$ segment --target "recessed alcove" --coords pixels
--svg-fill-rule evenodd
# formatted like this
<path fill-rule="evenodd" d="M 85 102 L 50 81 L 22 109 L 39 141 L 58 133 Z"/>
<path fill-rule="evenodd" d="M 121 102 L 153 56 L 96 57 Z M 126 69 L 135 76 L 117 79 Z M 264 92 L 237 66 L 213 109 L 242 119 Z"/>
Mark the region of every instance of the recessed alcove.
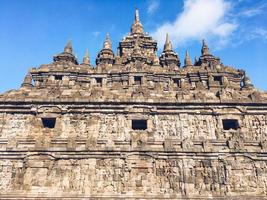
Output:
<path fill-rule="evenodd" d="M 237 130 L 239 128 L 239 124 L 237 119 L 223 119 L 222 122 L 224 131 L 225 130 L 231 130 L 229 129 Z"/>
<path fill-rule="evenodd" d="M 176 87 L 180 87 L 181 86 L 180 82 L 181 82 L 179 78 L 174 78 L 173 80 L 173 84 L 174 83 Z"/>
<path fill-rule="evenodd" d="M 146 130 L 147 128 L 147 120 L 134 119 L 133 121 L 132 119 L 132 129 L 135 130 Z"/>
<path fill-rule="evenodd" d="M 213 78 L 215 82 L 219 83 L 219 85 L 222 85 L 223 84 L 222 80 L 222 76 L 214 76 Z"/>
<path fill-rule="evenodd" d="M 142 77 L 140 76 L 135 76 L 134 79 L 134 84 L 137 85 L 141 85 L 142 81 Z"/>
<path fill-rule="evenodd" d="M 56 118 L 42 118 L 42 122 L 43 128 L 47 128 L 52 129 L 55 127 L 56 123 Z"/>
<path fill-rule="evenodd" d="M 98 86 L 102 86 L 102 78 L 95 78 L 96 82 L 97 87 Z"/>
<path fill-rule="evenodd" d="M 61 75 L 55 75 L 54 78 L 55 76 L 55 80 L 62 80 L 63 78 L 63 76 Z"/>

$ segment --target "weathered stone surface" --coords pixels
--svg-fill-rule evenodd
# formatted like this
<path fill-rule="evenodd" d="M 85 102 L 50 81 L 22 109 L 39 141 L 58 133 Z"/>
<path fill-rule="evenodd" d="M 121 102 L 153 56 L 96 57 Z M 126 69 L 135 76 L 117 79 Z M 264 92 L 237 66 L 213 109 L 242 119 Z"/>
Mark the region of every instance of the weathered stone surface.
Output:
<path fill-rule="evenodd" d="M 255 88 L 243 70 L 239 70 L 222 64 L 219 59 L 210 53 L 207 43 L 204 40 L 200 56 L 193 65 L 187 51 L 184 66 L 180 67 L 180 58 L 174 51 L 168 36 L 162 55 L 157 57 L 157 43 L 144 31 L 137 12 L 130 32 L 119 44 L 118 51 L 115 56 L 111 47 L 111 40 L 108 34 L 96 61 L 96 67 L 91 66 L 88 51 L 79 65 L 77 59 L 73 54 L 72 44 L 68 43 L 63 53 L 56 55 L 52 63 L 35 68 L 31 68 L 25 78 L 21 88 L 3 93 L 0 98 L 0 198 L 59 198 L 134 199 L 266 199 L 267 191 L 267 93 L 259 91 Z"/>

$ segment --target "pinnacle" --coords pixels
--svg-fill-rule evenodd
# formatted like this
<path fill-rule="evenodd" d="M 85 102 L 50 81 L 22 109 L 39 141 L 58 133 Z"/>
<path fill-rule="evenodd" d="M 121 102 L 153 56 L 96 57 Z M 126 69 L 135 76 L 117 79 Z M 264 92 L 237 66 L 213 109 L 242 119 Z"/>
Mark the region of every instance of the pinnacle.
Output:
<path fill-rule="evenodd" d="M 84 56 L 84 57 L 88 57 L 89 59 L 89 53 L 87 48 Z"/>
<path fill-rule="evenodd" d="M 70 53 L 71 54 L 73 52 L 72 43 L 70 40 L 66 45 L 64 49 L 65 54 L 66 53 Z"/>
<path fill-rule="evenodd" d="M 165 43 L 169 43 L 170 42 L 169 39 L 169 34 L 167 32 L 166 36 L 166 40 Z"/>
<path fill-rule="evenodd" d="M 204 38 L 202 41 L 202 47 L 201 51 L 202 55 L 206 55 L 211 54 L 209 52 L 209 48 L 207 43 Z"/>
<path fill-rule="evenodd" d="M 169 36 L 167 32 L 166 37 L 166 38 L 164 46 L 164 51 L 172 51 L 172 45 L 169 39 Z"/>
<path fill-rule="evenodd" d="M 137 8 L 135 11 L 135 21 L 138 22 L 140 21 L 139 14 L 139 10 Z"/>
<path fill-rule="evenodd" d="M 186 57 L 189 57 L 189 53 L 187 49 L 186 52 Z"/>
<path fill-rule="evenodd" d="M 107 32 L 106 37 L 103 47 L 105 49 L 111 49 L 112 47 L 111 46 L 111 42 L 109 32 L 108 34 Z"/>
<path fill-rule="evenodd" d="M 188 50 L 186 50 L 186 54 L 184 64 L 186 66 L 192 66 L 192 64 Z"/>
<path fill-rule="evenodd" d="M 143 27 L 140 21 L 139 12 L 137 8 L 135 11 L 135 19 L 132 25 L 131 29 L 131 33 L 134 34 L 142 34 L 143 32 Z"/>
<path fill-rule="evenodd" d="M 83 64 L 85 64 L 89 65 L 90 63 L 90 59 L 88 50 L 87 48 L 83 59 Z"/>
<path fill-rule="evenodd" d="M 203 46 L 207 46 L 206 40 L 204 39 L 202 39 L 202 44 Z"/>

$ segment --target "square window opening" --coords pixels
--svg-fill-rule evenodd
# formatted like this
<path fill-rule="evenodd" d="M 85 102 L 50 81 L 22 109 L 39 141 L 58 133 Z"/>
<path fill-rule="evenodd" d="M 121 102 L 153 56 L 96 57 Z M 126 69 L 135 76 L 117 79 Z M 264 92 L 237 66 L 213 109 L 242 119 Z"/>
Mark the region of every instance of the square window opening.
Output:
<path fill-rule="evenodd" d="M 102 78 L 95 78 L 96 82 L 96 83 L 98 86 L 102 86 Z"/>
<path fill-rule="evenodd" d="M 137 85 L 141 85 L 142 79 L 142 77 L 140 76 L 135 76 L 134 79 L 134 84 Z"/>
<path fill-rule="evenodd" d="M 234 119 L 224 119 L 222 120 L 223 124 L 223 129 L 225 130 L 229 130 L 231 129 L 236 130 L 240 127 L 239 126 L 238 120 Z"/>
<path fill-rule="evenodd" d="M 63 76 L 61 75 L 55 75 L 55 80 L 62 80 L 63 78 Z"/>
<path fill-rule="evenodd" d="M 219 82 L 220 85 L 222 85 L 222 76 L 214 76 L 213 78 L 215 82 Z"/>
<path fill-rule="evenodd" d="M 146 130 L 147 128 L 147 120 L 132 120 L 132 129 L 135 130 Z"/>
<path fill-rule="evenodd" d="M 174 79 L 173 80 L 174 85 L 175 83 L 175 86 L 180 87 L 180 79 L 176 78 Z"/>
<path fill-rule="evenodd" d="M 56 118 L 42 118 L 42 123 L 44 128 L 48 128 L 53 129 L 55 126 L 56 122 Z"/>

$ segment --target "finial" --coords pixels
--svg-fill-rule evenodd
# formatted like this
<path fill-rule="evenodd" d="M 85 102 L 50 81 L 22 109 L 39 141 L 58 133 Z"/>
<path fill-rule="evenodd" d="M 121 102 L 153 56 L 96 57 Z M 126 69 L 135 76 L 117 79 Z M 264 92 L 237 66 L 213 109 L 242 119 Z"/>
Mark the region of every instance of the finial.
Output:
<path fill-rule="evenodd" d="M 205 39 L 202 39 L 202 45 L 205 46 L 207 45 Z"/>
<path fill-rule="evenodd" d="M 186 57 L 189 57 L 189 53 L 187 49 L 186 52 Z"/>
<path fill-rule="evenodd" d="M 69 53 L 72 54 L 73 50 L 72 46 L 72 42 L 70 40 L 65 47 L 64 50 L 65 53 Z"/>
<path fill-rule="evenodd" d="M 89 65 L 90 63 L 90 59 L 88 50 L 87 48 L 83 59 L 83 64 Z"/>
<path fill-rule="evenodd" d="M 169 39 L 169 36 L 167 32 L 166 37 L 166 38 L 164 46 L 164 51 L 172 51 L 172 45 Z"/>
<path fill-rule="evenodd" d="M 131 29 L 131 33 L 134 34 L 138 34 L 143 33 L 143 27 L 140 21 L 139 14 L 139 12 L 137 8 L 135 11 L 135 19 L 132 25 Z"/>
<path fill-rule="evenodd" d="M 111 49 L 112 47 L 111 46 L 111 42 L 110 37 L 108 32 L 106 35 L 106 37 L 103 47 L 105 49 Z"/>
<path fill-rule="evenodd" d="M 139 10 L 137 9 L 135 9 L 135 21 L 138 22 L 140 21 L 139 14 Z"/>
<path fill-rule="evenodd" d="M 170 42 L 169 39 L 169 35 L 170 34 L 166 33 L 166 39 L 165 43 L 169 43 Z"/>
<path fill-rule="evenodd" d="M 207 44 L 204 38 L 202 41 L 202 50 L 201 51 L 202 55 L 206 55 L 210 54 L 209 51 L 208 45 Z"/>
<path fill-rule="evenodd" d="M 189 54 L 188 50 L 186 50 L 186 54 L 184 62 L 185 67 L 186 66 L 192 66 L 192 64 Z"/>

